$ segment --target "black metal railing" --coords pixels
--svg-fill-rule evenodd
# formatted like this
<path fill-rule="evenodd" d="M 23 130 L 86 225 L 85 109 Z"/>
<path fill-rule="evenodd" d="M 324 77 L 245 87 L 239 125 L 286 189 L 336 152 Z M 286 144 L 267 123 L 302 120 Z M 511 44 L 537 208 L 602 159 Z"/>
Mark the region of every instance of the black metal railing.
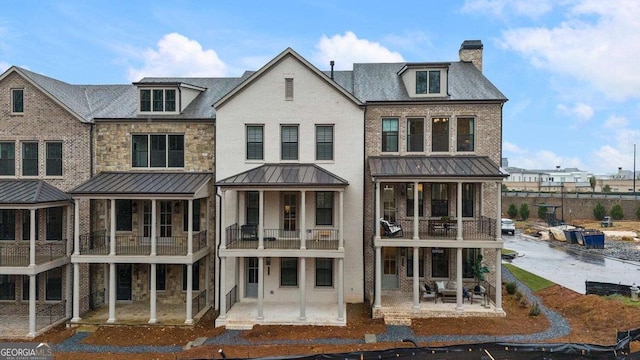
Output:
<path fill-rule="evenodd" d="M 225 229 L 226 238 L 225 243 L 226 247 L 230 249 L 257 249 L 259 244 L 259 234 L 257 225 L 244 225 L 232 224 Z M 300 230 L 274 229 L 265 229 L 263 232 L 263 245 L 265 249 L 300 249 L 301 245 Z M 307 249 L 338 249 L 339 235 L 339 231 L 334 229 L 307 229 L 305 232 L 305 241 Z"/>
<path fill-rule="evenodd" d="M 88 234 L 84 234 L 80 235 L 79 240 L 80 241 L 79 245 L 81 254 L 87 254 L 104 255 L 109 254 L 110 250 L 110 238 L 106 234 L 106 230 L 99 230 Z"/>
<path fill-rule="evenodd" d="M 458 232 L 457 221 L 452 219 L 419 219 L 418 224 L 418 237 L 421 239 L 435 239 L 456 240 L 458 236 Z M 463 219 L 462 224 L 462 238 L 465 240 L 492 240 L 496 238 L 496 220 L 483 216 L 477 219 Z M 390 237 L 410 239 L 414 237 L 414 220 L 410 218 L 408 219 L 399 219 L 394 223 L 402 227 L 402 233 L 387 237 L 381 228 L 381 236 L 386 238 Z"/>
<path fill-rule="evenodd" d="M 47 304 L 39 305 L 36 314 L 36 323 L 38 328 L 43 328 L 65 318 L 66 314 L 66 300 L 63 300 L 54 304 Z"/>
<path fill-rule="evenodd" d="M 235 286 L 225 295 L 226 301 L 226 311 L 228 312 L 235 303 L 237 302 L 238 298 L 238 291 L 237 286 Z"/>
<path fill-rule="evenodd" d="M 0 266 L 12 266 L 21 267 L 30 265 L 30 244 L 22 242 L 20 243 L 10 242 L 4 243 L 0 242 Z M 37 242 L 35 245 L 35 260 L 36 264 L 41 264 L 61 258 L 66 256 L 66 240 L 57 241 Z"/>
<path fill-rule="evenodd" d="M 194 317 L 196 315 L 207 306 L 206 299 L 207 295 L 207 291 L 203 290 L 193 298 L 192 303 L 192 313 Z"/>
<path fill-rule="evenodd" d="M 151 255 L 152 238 L 148 236 L 126 235 L 119 234 L 115 236 L 115 249 L 116 255 Z M 80 255 L 106 255 L 110 253 L 110 236 L 103 230 L 97 232 L 80 236 Z M 168 237 L 156 236 L 156 255 L 187 255 L 188 249 L 188 236 L 183 235 L 181 236 L 172 236 Z M 207 246 L 207 235 L 206 231 L 201 231 L 193 234 L 192 238 L 193 244 L 193 251 L 197 251 Z"/>

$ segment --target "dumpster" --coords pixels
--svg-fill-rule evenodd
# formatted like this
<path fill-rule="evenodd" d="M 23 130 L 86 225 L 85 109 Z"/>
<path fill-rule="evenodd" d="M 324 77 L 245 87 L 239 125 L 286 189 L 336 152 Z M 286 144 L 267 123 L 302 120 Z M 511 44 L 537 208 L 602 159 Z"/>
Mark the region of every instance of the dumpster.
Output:
<path fill-rule="evenodd" d="M 604 249 L 604 244 L 605 236 L 603 232 L 596 230 L 585 230 L 581 232 L 584 239 L 584 245 L 588 248 L 600 249 Z"/>
<path fill-rule="evenodd" d="M 564 230 L 565 237 L 568 243 L 573 244 L 574 244 L 578 243 L 577 234 L 578 233 L 582 230 L 580 229 L 570 229 L 568 230 Z"/>

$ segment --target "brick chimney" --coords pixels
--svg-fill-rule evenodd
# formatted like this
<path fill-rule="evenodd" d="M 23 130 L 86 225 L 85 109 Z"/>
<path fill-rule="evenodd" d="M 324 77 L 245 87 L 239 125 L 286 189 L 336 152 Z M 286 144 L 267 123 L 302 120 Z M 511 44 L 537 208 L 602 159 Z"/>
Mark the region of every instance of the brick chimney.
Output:
<path fill-rule="evenodd" d="M 482 65 L 483 45 L 481 40 L 465 40 L 462 44 L 459 51 L 459 55 L 460 61 L 465 62 L 472 62 L 482 73 Z"/>

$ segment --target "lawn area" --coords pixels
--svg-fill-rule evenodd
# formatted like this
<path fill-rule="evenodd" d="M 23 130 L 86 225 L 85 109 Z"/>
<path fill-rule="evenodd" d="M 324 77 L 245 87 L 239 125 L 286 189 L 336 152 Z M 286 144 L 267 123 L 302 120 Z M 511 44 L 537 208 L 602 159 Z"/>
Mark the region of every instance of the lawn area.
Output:
<path fill-rule="evenodd" d="M 511 264 L 503 264 L 514 276 L 528 287 L 533 291 L 536 292 L 555 285 L 555 283 L 531 273 L 518 267 Z"/>

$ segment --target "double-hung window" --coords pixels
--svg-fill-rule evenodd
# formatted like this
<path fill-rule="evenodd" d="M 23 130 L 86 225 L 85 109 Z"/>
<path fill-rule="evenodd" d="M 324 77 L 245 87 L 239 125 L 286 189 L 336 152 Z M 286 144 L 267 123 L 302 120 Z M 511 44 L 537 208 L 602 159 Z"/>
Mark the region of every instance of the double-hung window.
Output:
<path fill-rule="evenodd" d="M 457 118 L 457 151 L 461 152 L 468 151 L 474 151 L 474 118 Z"/>
<path fill-rule="evenodd" d="M 63 172 L 62 161 L 62 142 L 46 142 L 46 176 L 62 176 Z"/>
<path fill-rule="evenodd" d="M 432 151 L 437 152 L 449 152 L 449 118 L 432 118 Z"/>
<path fill-rule="evenodd" d="M 0 275 L 0 300 L 15 300 L 15 281 L 16 275 Z"/>
<path fill-rule="evenodd" d="M 406 212 L 407 216 L 414 216 L 414 183 L 408 183 L 406 190 Z M 418 212 L 419 212 L 418 216 L 420 217 L 424 216 L 424 212 L 423 189 L 423 184 L 419 183 L 418 186 Z"/>
<path fill-rule="evenodd" d="M 382 118 L 382 152 L 398 152 L 398 138 L 399 122 L 398 118 Z"/>
<path fill-rule="evenodd" d="M 407 121 L 407 152 L 424 152 L 424 119 L 420 118 L 409 118 Z"/>
<path fill-rule="evenodd" d="M 199 261 L 192 265 L 192 290 L 199 291 L 200 283 L 199 278 L 200 280 L 200 270 Z M 184 291 L 188 290 L 187 289 L 187 279 L 188 269 L 187 265 L 183 265 L 182 289 Z"/>
<path fill-rule="evenodd" d="M 333 287 L 333 259 L 329 258 L 316 258 L 315 263 L 315 287 Z"/>
<path fill-rule="evenodd" d="M 416 71 L 416 94 L 441 94 L 441 70 L 428 70 L 426 71 Z"/>
<path fill-rule="evenodd" d="M 316 128 L 316 160 L 333 160 L 333 126 L 329 125 L 317 125 Z"/>
<path fill-rule="evenodd" d="M 23 142 L 22 145 L 22 176 L 38 176 L 38 142 Z"/>
<path fill-rule="evenodd" d="M 133 218 L 132 213 L 132 200 L 124 199 L 117 199 L 115 205 L 116 203 L 116 231 L 132 231 L 133 227 L 132 223 Z"/>
<path fill-rule="evenodd" d="M 200 230 L 200 220 L 201 204 L 200 199 L 194 199 L 192 202 L 192 211 L 193 215 L 192 222 L 192 231 L 196 232 Z M 188 225 L 189 221 L 188 216 L 189 216 L 188 209 L 188 200 L 183 200 L 183 231 L 186 232 L 188 231 Z"/>
<path fill-rule="evenodd" d="M 259 191 L 247 191 L 246 194 L 246 224 L 253 225 L 257 225 L 259 222 Z"/>
<path fill-rule="evenodd" d="M 447 248 L 431 248 L 432 273 L 432 277 L 437 278 L 449 278 L 449 252 Z"/>
<path fill-rule="evenodd" d="M 15 214 L 16 210 L 12 209 L 0 209 L 0 240 L 15 240 Z"/>
<path fill-rule="evenodd" d="M 176 112 L 176 89 L 140 89 L 140 112 Z"/>
<path fill-rule="evenodd" d="M 283 125 L 281 128 L 281 160 L 298 160 L 298 125 Z"/>
<path fill-rule="evenodd" d="M 298 287 L 298 258 L 280 258 L 280 286 L 285 287 Z"/>
<path fill-rule="evenodd" d="M 247 139 L 246 156 L 247 160 L 264 160 L 264 125 L 247 125 L 246 129 L 247 133 Z"/>
<path fill-rule="evenodd" d="M 46 208 L 46 240 L 53 240 L 58 241 L 62 240 L 63 236 L 63 208 L 61 207 Z"/>
<path fill-rule="evenodd" d="M 11 113 L 14 114 L 20 114 L 24 113 L 24 89 L 11 89 Z"/>
<path fill-rule="evenodd" d="M 50 270 L 46 272 L 46 301 L 58 301 L 62 300 L 62 267 L 58 267 Z"/>
<path fill-rule="evenodd" d="M 473 183 L 462 183 L 462 217 L 474 217 L 474 206 L 475 192 L 475 188 Z"/>
<path fill-rule="evenodd" d="M 333 225 L 333 192 L 323 192 L 316 192 L 316 225 Z"/>
<path fill-rule="evenodd" d="M 0 142 L 0 175 L 13 176 L 15 175 L 15 142 Z"/>
<path fill-rule="evenodd" d="M 448 216 L 448 184 L 444 183 L 431 183 L 431 216 L 437 217 Z"/>
<path fill-rule="evenodd" d="M 184 135 L 179 134 L 145 134 L 143 135 L 132 135 L 132 167 L 137 168 L 141 167 L 168 168 L 184 167 Z"/>

